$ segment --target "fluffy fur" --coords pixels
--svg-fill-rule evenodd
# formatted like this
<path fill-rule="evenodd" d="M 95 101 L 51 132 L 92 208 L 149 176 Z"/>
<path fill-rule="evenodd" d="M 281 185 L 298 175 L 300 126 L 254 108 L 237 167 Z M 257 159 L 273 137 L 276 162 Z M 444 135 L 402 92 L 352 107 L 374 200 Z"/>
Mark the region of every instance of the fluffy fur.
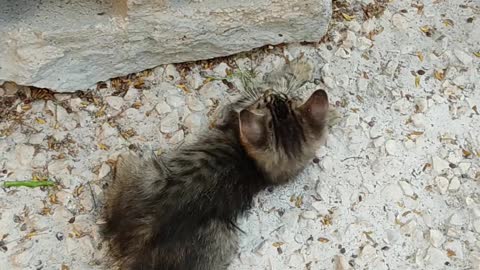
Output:
<path fill-rule="evenodd" d="M 283 184 L 294 178 L 314 156 L 315 151 L 323 141 L 326 130 L 326 119 L 328 112 L 328 98 L 324 90 L 316 90 L 305 103 L 292 97 L 292 91 L 301 86 L 310 75 L 312 70 L 305 63 L 295 62 L 265 79 L 266 85 L 249 92 L 237 102 L 226 107 L 223 117 L 216 128 L 207 132 L 194 143 L 162 157 L 127 154 L 119 158 L 115 177 L 107 196 L 105 236 L 111 239 L 112 252 L 120 269 L 137 270 L 213 270 L 226 269 L 237 249 L 237 232 L 236 219 L 251 206 L 252 199 L 261 190 L 271 185 Z"/>

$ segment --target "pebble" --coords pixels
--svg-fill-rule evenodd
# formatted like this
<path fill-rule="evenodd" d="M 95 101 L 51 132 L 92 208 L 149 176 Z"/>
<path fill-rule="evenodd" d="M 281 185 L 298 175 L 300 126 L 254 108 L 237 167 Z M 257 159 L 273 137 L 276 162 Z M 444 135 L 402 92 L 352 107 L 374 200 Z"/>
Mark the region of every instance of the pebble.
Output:
<path fill-rule="evenodd" d="M 203 111 L 205 108 L 205 106 L 197 97 L 193 96 L 188 96 L 187 99 L 187 104 L 188 108 L 192 111 Z"/>
<path fill-rule="evenodd" d="M 314 211 L 304 211 L 303 213 L 302 211 L 301 217 L 305 219 L 314 219 L 318 216 L 317 215 Z"/>
<path fill-rule="evenodd" d="M 351 56 L 351 52 L 348 48 L 344 48 L 340 47 L 336 52 L 335 55 L 340 57 L 344 59 L 350 58 Z"/>
<path fill-rule="evenodd" d="M 223 77 L 227 77 L 227 69 L 231 69 L 230 68 L 227 64 L 222 62 L 223 63 L 218 64 L 213 70 L 214 73 L 220 77 L 225 78 Z"/>
<path fill-rule="evenodd" d="M 111 169 L 109 165 L 105 163 L 103 163 L 100 168 L 98 175 L 98 179 L 101 179 L 108 175 L 110 173 Z"/>
<path fill-rule="evenodd" d="M 200 90 L 199 91 L 200 95 L 201 95 L 206 98 L 220 98 L 222 95 L 222 89 L 225 87 L 218 81 L 211 81 L 213 82 L 209 82 L 202 86 Z"/>
<path fill-rule="evenodd" d="M 348 263 L 346 259 L 343 255 L 336 255 L 335 258 L 335 270 L 351 270 L 352 268 Z"/>
<path fill-rule="evenodd" d="M 181 130 L 176 131 L 173 135 L 169 140 L 169 143 L 175 145 L 181 143 L 184 139 L 184 131 L 180 129 Z"/>
<path fill-rule="evenodd" d="M 15 156 L 16 160 L 20 165 L 25 166 L 29 166 L 31 163 L 34 156 L 35 150 L 33 146 L 21 144 L 22 145 L 17 145 L 15 148 Z"/>
<path fill-rule="evenodd" d="M 356 47 L 357 39 L 357 38 L 354 32 L 350 31 L 347 31 L 346 34 L 345 38 L 342 43 L 342 46 L 345 48 L 351 49 L 352 47 Z"/>
<path fill-rule="evenodd" d="M 181 107 L 185 105 L 185 100 L 182 96 L 176 95 L 171 95 L 166 97 L 166 102 L 171 106 L 174 108 L 176 108 Z"/>
<path fill-rule="evenodd" d="M 459 189 L 461 185 L 460 181 L 458 177 L 453 177 L 450 181 L 450 183 L 448 187 L 448 190 L 453 191 L 455 191 Z"/>
<path fill-rule="evenodd" d="M 123 98 L 122 98 L 118 96 L 109 96 L 105 98 L 105 100 L 110 107 L 116 110 L 121 110 L 122 106 L 123 106 L 124 102 Z"/>
<path fill-rule="evenodd" d="M 461 214 L 457 213 L 455 213 L 451 215 L 449 222 L 452 225 L 457 226 L 461 226 L 465 224 L 465 222 L 464 218 Z"/>
<path fill-rule="evenodd" d="M 406 196 L 412 197 L 414 194 L 414 192 L 411 184 L 405 181 L 399 181 L 399 184 L 403 192 Z"/>
<path fill-rule="evenodd" d="M 425 116 L 422 114 L 415 114 L 411 116 L 411 119 L 414 126 L 418 128 L 425 128 L 425 124 L 426 120 Z"/>
<path fill-rule="evenodd" d="M 203 80 L 204 81 L 201 75 L 200 74 L 195 72 L 196 73 L 190 73 L 187 77 L 186 79 L 188 84 L 192 89 L 196 90 L 200 88 L 203 84 Z"/>
<path fill-rule="evenodd" d="M 362 25 L 362 30 L 364 33 L 368 33 L 372 32 L 375 28 L 375 21 L 372 17 L 372 19 L 366 20 Z"/>
<path fill-rule="evenodd" d="M 432 245 L 433 246 L 437 248 L 441 247 L 445 240 L 445 238 L 440 230 L 431 230 L 429 232 L 429 240 Z"/>
<path fill-rule="evenodd" d="M 352 127 L 357 126 L 360 122 L 360 118 L 358 114 L 354 113 L 350 114 L 349 114 L 345 121 L 345 126 L 348 127 Z"/>
<path fill-rule="evenodd" d="M 348 23 L 348 28 L 354 32 L 359 32 L 361 29 L 361 25 L 355 20 L 353 20 Z"/>
<path fill-rule="evenodd" d="M 435 181 L 437 188 L 441 194 L 445 194 L 446 193 L 448 189 L 449 183 L 448 179 L 442 176 L 439 176 L 435 178 Z"/>
<path fill-rule="evenodd" d="M 45 138 L 46 136 L 46 134 L 41 132 L 39 133 L 37 133 L 30 136 L 29 141 L 28 139 L 29 144 L 41 144 Z"/>
<path fill-rule="evenodd" d="M 49 162 L 48 165 L 48 170 L 49 174 L 60 178 L 65 175 L 68 174 L 69 174 L 68 165 L 70 165 L 70 162 L 65 161 L 67 160 L 61 159 L 63 160 L 54 160 Z"/>
<path fill-rule="evenodd" d="M 445 252 L 437 248 L 433 247 L 429 247 L 425 256 L 424 259 L 428 264 L 431 267 L 435 267 L 432 269 L 444 269 L 444 262 L 449 260 Z"/>
<path fill-rule="evenodd" d="M 359 37 L 357 41 L 357 46 L 356 48 L 361 51 L 364 51 L 370 48 L 372 45 L 373 44 L 371 40 L 367 38 L 362 36 L 363 37 Z"/>
<path fill-rule="evenodd" d="M 383 239 L 386 243 L 392 245 L 398 242 L 401 238 L 401 234 L 396 230 L 387 230 L 386 235 Z"/>
<path fill-rule="evenodd" d="M 479 233 L 480 233 L 480 219 L 476 219 L 478 220 L 473 221 L 473 226 L 476 232 Z"/>
<path fill-rule="evenodd" d="M 392 16 L 392 24 L 397 28 L 400 30 L 404 30 L 408 28 L 408 23 L 404 15 L 400 14 L 401 13 L 397 13 Z"/>
<path fill-rule="evenodd" d="M 472 64 L 473 58 L 468 54 L 461 50 L 457 49 L 454 51 L 455 56 L 465 65 L 467 66 Z"/>
<path fill-rule="evenodd" d="M 438 174 L 440 174 L 444 172 L 449 169 L 449 163 L 443 159 L 437 156 L 433 156 L 432 159 L 432 167 L 434 171 Z"/>
<path fill-rule="evenodd" d="M 82 99 L 78 98 L 71 98 L 69 102 L 70 108 L 71 108 L 73 112 L 79 112 L 81 110 L 82 106 Z"/>
<path fill-rule="evenodd" d="M 298 253 L 291 254 L 288 260 L 288 265 L 291 267 L 296 267 L 303 264 L 304 262 L 303 256 L 302 255 Z"/>
<path fill-rule="evenodd" d="M 128 90 L 124 96 L 124 100 L 129 101 L 135 101 L 139 95 L 139 90 L 136 89 L 132 87 L 128 89 Z"/>
<path fill-rule="evenodd" d="M 195 132 L 196 132 L 201 129 L 205 125 L 206 121 L 204 114 L 200 113 L 190 113 L 185 119 L 184 124 L 190 131 Z"/>
<path fill-rule="evenodd" d="M 376 251 L 374 247 L 368 244 L 364 246 L 360 253 L 360 254 L 359 258 L 366 264 L 367 264 L 375 259 L 376 255 Z"/>
<path fill-rule="evenodd" d="M 165 117 L 161 119 L 160 130 L 161 132 L 166 133 L 171 133 L 177 130 L 178 130 L 178 123 L 179 117 L 177 111 L 173 111 L 165 116 Z"/>
<path fill-rule="evenodd" d="M 177 70 L 176 66 L 172 64 L 167 64 L 169 65 L 166 65 L 164 70 L 165 74 L 166 77 L 168 81 L 177 81 L 180 77 L 180 75 L 178 71 Z"/>
<path fill-rule="evenodd" d="M 324 77 L 323 80 L 324 83 L 327 88 L 331 89 L 335 89 L 335 82 L 333 78 L 331 77 Z"/>
<path fill-rule="evenodd" d="M 426 98 L 416 98 L 415 101 L 415 105 L 418 112 L 422 113 L 426 112 L 426 111 L 428 107 L 428 103 Z"/>
<path fill-rule="evenodd" d="M 172 111 L 171 107 L 164 101 L 162 99 L 155 107 L 155 111 L 156 109 L 157 113 L 162 114 L 168 113 Z"/>
<path fill-rule="evenodd" d="M 397 142 L 393 140 L 388 140 L 385 144 L 385 149 L 388 154 L 394 156 L 399 154 L 399 146 Z"/>

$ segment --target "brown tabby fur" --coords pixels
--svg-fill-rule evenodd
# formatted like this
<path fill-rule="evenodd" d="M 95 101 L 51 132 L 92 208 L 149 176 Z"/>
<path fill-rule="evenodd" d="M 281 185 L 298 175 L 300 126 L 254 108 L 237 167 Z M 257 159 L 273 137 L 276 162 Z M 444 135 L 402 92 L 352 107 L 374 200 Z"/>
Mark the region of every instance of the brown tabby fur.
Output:
<path fill-rule="evenodd" d="M 314 156 L 315 151 L 324 140 L 328 107 L 327 94 L 322 90 L 315 91 L 305 103 L 301 104 L 299 100 L 290 96 L 290 82 L 304 75 L 302 70 L 309 70 L 302 64 L 295 63 L 299 66 L 283 70 L 285 76 L 270 76 L 277 82 L 285 78 L 284 85 L 289 91 L 282 91 L 273 83 L 273 90 L 257 89 L 254 96 L 249 95 L 226 108 L 225 116 L 216 129 L 208 131 L 194 143 L 162 157 L 127 154 L 119 158 L 115 177 L 107 196 L 105 235 L 110 239 L 113 255 L 120 269 L 137 270 L 215 270 L 226 269 L 237 249 L 237 233 L 236 218 L 249 209 L 253 197 L 260 191 L 268 186 L 286 183 L 297 175 Z M 295 88 L 300 86 L 296 81 Z"/>

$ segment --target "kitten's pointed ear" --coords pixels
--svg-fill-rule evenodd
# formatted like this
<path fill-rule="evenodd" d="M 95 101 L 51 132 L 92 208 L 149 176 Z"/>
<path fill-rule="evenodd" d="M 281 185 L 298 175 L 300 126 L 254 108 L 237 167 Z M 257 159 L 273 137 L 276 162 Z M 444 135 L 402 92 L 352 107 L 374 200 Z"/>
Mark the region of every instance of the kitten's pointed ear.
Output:
<path fill-rule="evenodd" d="M 245 109 L 240 112 L 239 116 L 239 120 L 241 140 L 245 143 L 247 143 L 253 146 L 260 146 L 266 142 L 266 136 L 267 132 L 263 115 L 259 115 L 246 109 Z"/>
<path fill-rule="evenodd" d="M 323 90 L 316 90 L 309 98 L 300 108 L 307 117 L 314 123 L 311 124 L 323 124 L 326 118 L 328 111 L 329 107 L 329 103 L 327 93 Z"/>

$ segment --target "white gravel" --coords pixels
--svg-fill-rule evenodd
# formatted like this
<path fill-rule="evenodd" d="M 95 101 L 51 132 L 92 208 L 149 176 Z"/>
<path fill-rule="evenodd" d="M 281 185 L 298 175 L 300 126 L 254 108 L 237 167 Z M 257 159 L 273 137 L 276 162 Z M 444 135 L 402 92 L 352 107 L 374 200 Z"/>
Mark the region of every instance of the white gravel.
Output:
<path fill-rule="evenodd" d="M 13 188 L 0 190 L 0 269 L 104 269 L 108 244 L 102 241 L 98 226 L 105 178 L 110 174 L 117 155 L 131 147 L 148 147 L 160 154 L 194 138 L 213 121 L 217 106 L 230 98 L 232 90 L 219 79 L 237 71 L 235 64 L 244 70 L 255 66 L 260 76 L 283 62 L 303 54 L 316 64 L 314 80 L 305 86 L 304 95 L 320 87 L 327 89 L 332 106 L 341 117 L 330 131 L 327 145 L 318 150 L 318 157 L 294 183 L 263 192 L 255 199 L 254 206 L 239 223 L 242 230 L 240 252 L 229 269 L 480 269 L 480 80 L 480 34 L 479 4 L 474 1 L 434 1 L 419 3 L 397 0 L 389 4 L 383 15 L 365 20 L 361 7 L 376 1 L 349 1 L 349 6 L 338 11 L 329 33 L 330 40 L 316 44 L 272 47 L 214 62 L 162 67 L 143 73 L 140 79 L 130 78 L 131 84 L 117 79 L 88 94 L 58 94 L 46 101 L 35 91 L 6 84 L 0 91 L 1 106 L 10 105 L 0 109 L 0 180 L 30 180 L 34 177 L 48 178 L 61 184 L 56 188 L 44 189 Z"/>

